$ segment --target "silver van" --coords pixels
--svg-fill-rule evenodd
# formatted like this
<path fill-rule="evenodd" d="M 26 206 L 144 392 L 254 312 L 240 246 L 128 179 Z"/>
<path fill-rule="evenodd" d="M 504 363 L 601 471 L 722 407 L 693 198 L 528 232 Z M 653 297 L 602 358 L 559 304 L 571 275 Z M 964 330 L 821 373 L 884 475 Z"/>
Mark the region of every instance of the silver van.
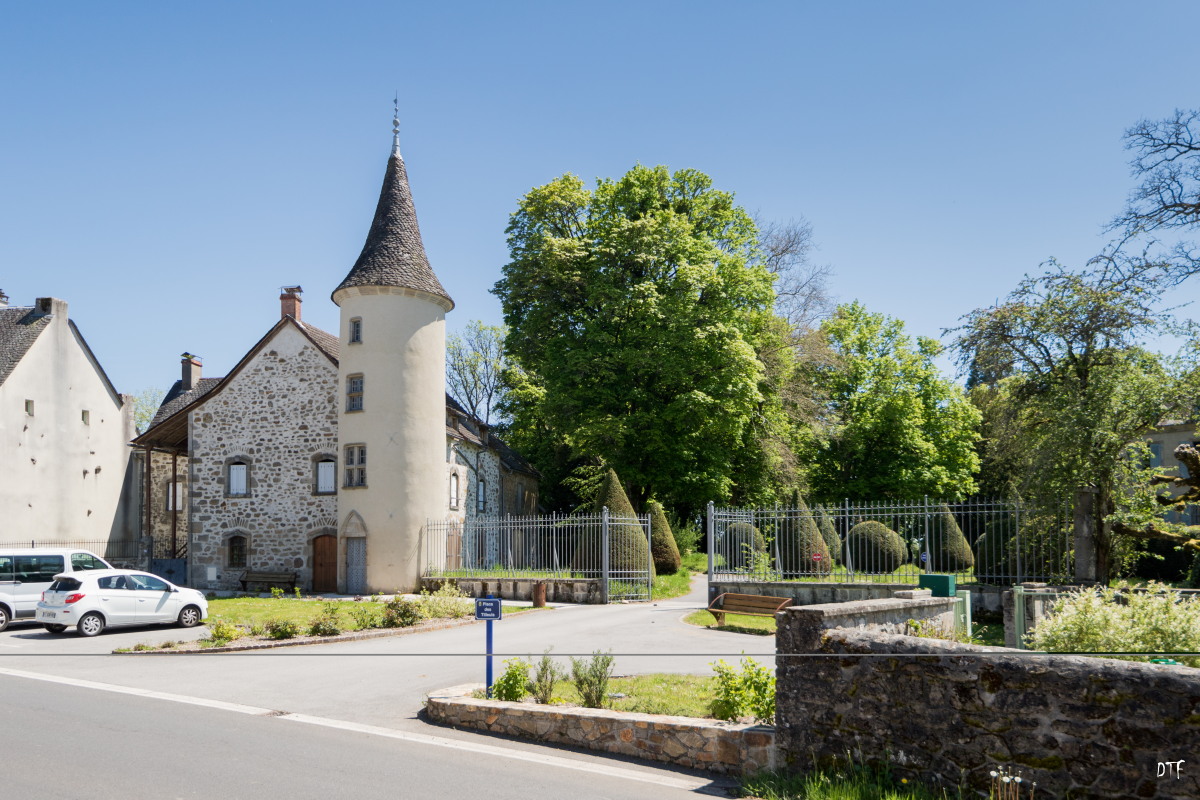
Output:
<path fill-rule="evenodd" d="M 111 565 L 89 551 L 70 548 L 9 548 L 0 550 L 0 631 L 4 631 L 12 620 L 33 619 L 43 591 L 47 590 L 58 574 L 98 569 L 112 569 Z"/>

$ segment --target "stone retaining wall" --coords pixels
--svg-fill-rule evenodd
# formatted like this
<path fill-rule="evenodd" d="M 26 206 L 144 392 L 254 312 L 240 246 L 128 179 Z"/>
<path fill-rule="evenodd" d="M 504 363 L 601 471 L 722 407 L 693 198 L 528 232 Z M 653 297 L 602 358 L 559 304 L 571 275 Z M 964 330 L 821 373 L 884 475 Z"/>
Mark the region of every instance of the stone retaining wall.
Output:
<path fill-rule="evenodd" d="M 895 592 L 895 598 L 789 607 L 777 615 L 780 632 L 786 624 L 790 632 L 790 649 L 782 652 L 813 652 L 821 646 L 825 632 L 831 629 L 868 629 L 879 632 L 894 633 L 905 633 L 910 619 L 930 624 L 949 634 L 954 629 L 957 598 L 932 598 L 930 590 L 907 590 Z"/>
<path fill-rule="evenodd" d="M 482 598 L 490 594 L 497 598 L 512 600 L 531 600 L 534 583 L 546 583 L 546 601 L 582 604 L 601 604 L 600 580 L 596 579 L 557 579 L 527 578 L 519 579 L 422 577 L 419 588 L 434 591 L 447 582 L 453 583 L 470 597 Z"/>
<path fill-rule="evenodd" d="M 712 720 L 597 709 L 506 702 L 471 698 L 469 692 L 479 686 L 465 686 L 430 694 L 426 707 L 430 719 L 437 723 L 640 758 L 728 774 L 751 774 L 774 766 L 774 728 L 761 726 L 728 723 Z"/>
<path fill-rule="evenodd" d="M 709 601 L 724 592 L 728 592 L 792 598 L 794 604 L 801 606 L 889 598 L 897 591 L 916 589 L 916 583 L 845 583 L 771 582 L 733 579 L 728 575 L 709 580 Z M 1002 609 L 1002 593 L 1010 587 L 975 584 L 960 584 L 956 588 L 970 591 L 973 615 L 983 612 L 1000 613 Z"/>
<path fill-rule="evenodd" d="M 778 636 L 777 729 L 780 762 L 802 769 L 813 762 L 846 758 L 876 763 L 887 760 L 899 775 L 949 786 L 964 784 L 986 791 L 990 772 L 1002 766 L 1037 784 L 1036 797 L 1052 797 L 1169 800 L 1200 797 L 1200 764 L 1193 763 L 1200 752 L 1200 671 L 1189 668 L 1070 656 L 1039 656 L 1001 648 L 991 648 L 868 631 L 827 630 L 816 648 L 797 608 L 781 613 Z M 1184 759 L 1181 775 L 1160 765 Z M 817 657 L 785 657 L 806 652 L 816 652 Z"/>

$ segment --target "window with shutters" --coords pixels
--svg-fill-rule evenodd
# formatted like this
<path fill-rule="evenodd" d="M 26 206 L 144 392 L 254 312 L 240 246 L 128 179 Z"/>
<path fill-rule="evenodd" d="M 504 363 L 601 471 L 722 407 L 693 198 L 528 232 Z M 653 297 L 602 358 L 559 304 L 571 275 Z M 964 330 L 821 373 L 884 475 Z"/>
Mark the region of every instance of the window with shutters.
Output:
<path fill-rule="evenodd" d="M 164 487 L 165 491 L 166 511 L 171 512 L 183 510 L 183 483 L 172 480 L 168 480 Z"/>
<path fill-rule="evenodd" d="M 336 494 L 336 461 L 330 457 L 323 457 L 315 462 L 315 478 L 314 485 L 316 494 Z"/>
<path fill-rule="evenodd" d="M 348 445 L 344 451 L 344 486 L 350 488 L 366 486 L 366 445 Z"/>
<path fill-rule="evenodd" d="M 227 465 L 227 495 L 231 497 L 240 497 L 249 496 L 250 478 L 249 473 L 250 465 L 242 461 L 233 461 Z"/>

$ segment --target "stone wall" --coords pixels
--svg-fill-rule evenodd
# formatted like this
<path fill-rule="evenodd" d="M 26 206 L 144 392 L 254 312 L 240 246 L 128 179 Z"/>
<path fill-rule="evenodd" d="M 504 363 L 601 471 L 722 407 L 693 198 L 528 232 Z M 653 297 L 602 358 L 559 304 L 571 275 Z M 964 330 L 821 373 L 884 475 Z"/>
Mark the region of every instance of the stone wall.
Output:
<path fill-rule="evenodd" d="M 174 459 L 169 453 L 151 452 L 150 534 L 153 539 L 153 558 L 175 558 L 172 548 L 172 531 L 174 528 L 176 547 L 180 550 L 186 550 L 188 539 L 188 485 L 189 463 L 186 455 L 181 455 Z M 180 487 L 178 509 L 173 511 L 170 506 L 170 485 L 176 475 Z"/>
<path fill-rule="evenodd" d="M 894 598 L 789 607 L 776 615 L 780 630 L 785 626 L 789 629 L 789 652 L 814 652 L 820 647 L 826 631 L 837 628 L 850 629 L 867 629 L 878 632 L 905 633 L 910 620 L 916 620 L 948 633 L 954 630 L 957 598 L 932 598 L 930 590 L 905 590 L 896 592 Z"/>
<path fill-rule="evenodd" d="M 468 696 L 471 687 L 458 687 L 430 694 L 425 713 L 436 723 L 635 757 L 728 774 L 749 774 L 772 767 L 775 750 L 773 730 L 768 727 L 722 722 L 715 720 L 594 709 L 475 699 Z"/>
<path fill-rule="evenodd" d="M 546 583 L 546 601 L 585 604 L 602 604 L 601 588 L 599 579 L 497 579 L 422 577 L 421 588 L 435 591 L 444 583 L 453 583 L 468 596 L 479 598 L 486 597 L 490 594 L 497 598 L 515 600 L 531 600 L 534 583 Z"/>
<path fill-rule="evenodd" d="M 285 325 L 238 373 L 191 414 L 191 453 L 189 483 L 192 488 L 189 557 L 190 585 L 205 589 L 236 589 L 243 569 L 297 572 L 300 587 L 312 586 L 312 537 L 319 532 L 337 532 L 337 494 L 315 494 L 315 456 L 332 455 L 341 467 L 337 435 L 336 367 L 294 327 Z M 234 457 L 249 462 L 249 496 L 229 496 L 226 490 L 227 462 Z M 227 540 L 235 534 L 247 537 L 246 567 L 230 566 Z"/>
<path fill-rule="evenodd" d="M 828 630 L 815 648 L 796 608 L 779 616 L 777 683 L 777 735 L 780 761 L 799 771 L 812 763 L 852 758 L 863 763 L 889 763 L 897 774 L 947 786 L 967 785 L 986 791 L 990 771 L 1003 767 L 1038 785 L 1035 797 L 1054 797 L 1168 800 L 1200 797 L 1200 766 L 1189 763 L 1200 750 L 1200 672 L 1191 668 L 1069 656 L 1035 656 L 1014 651 L 868 631 Z M 1159 765 L 1184 759 L 1181 778 Z"/>
<path fill-rule="evenodd" d="M 720 576 L 709 580 L 709 597 L 710 601 L 720 593 L 729 592 L 792 598 L 795 605 L 809 605 L 847 602 L 871 599 L 891 598 L 896 591 L 915 589 L 916 585 L 912 583 L 838 583 L 794 582 L 740 580 L 732 576 Z M 982 612 L 1000 613 L 1002 609 L 1002 594 L 1008 587 L 977 584 L 959 584 L 957 589 L 970 591 L 973 615 Z"/>

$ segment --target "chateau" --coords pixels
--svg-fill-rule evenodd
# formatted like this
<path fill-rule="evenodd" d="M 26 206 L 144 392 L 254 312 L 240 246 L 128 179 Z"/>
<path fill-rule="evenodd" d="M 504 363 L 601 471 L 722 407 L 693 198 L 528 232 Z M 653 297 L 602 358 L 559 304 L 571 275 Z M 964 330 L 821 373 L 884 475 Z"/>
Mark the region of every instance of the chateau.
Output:
<path fill-rule="evenodd" d="M 337 336 L 302 322 L 302 288 L 283 288 L 279 319 L 224 378 L 204 378 L 199 359 L 184 352 L 181 379 L 171 387 L 149 428 L 133 441 L 151 467 L 144 472 L 143 530 L 152 538 L 154 559 L 186 559 L 186 575 L 175 575 L 182 583 L 206 590 L 237 589 L 245 571 L 292 572 L 304 590 L 355 594 L 415 590 L 421 571 L 421 537 L 427 521 L 496 513 L 527 514 L 536 511 L 538 474 L 528 463 L 445 394 L 445 316 L 455 305 L 429 264 L 421 238 L 405 166 L 395 133 L 381 194 L 361 255 L 331 295 L 341 312 Z"/>

